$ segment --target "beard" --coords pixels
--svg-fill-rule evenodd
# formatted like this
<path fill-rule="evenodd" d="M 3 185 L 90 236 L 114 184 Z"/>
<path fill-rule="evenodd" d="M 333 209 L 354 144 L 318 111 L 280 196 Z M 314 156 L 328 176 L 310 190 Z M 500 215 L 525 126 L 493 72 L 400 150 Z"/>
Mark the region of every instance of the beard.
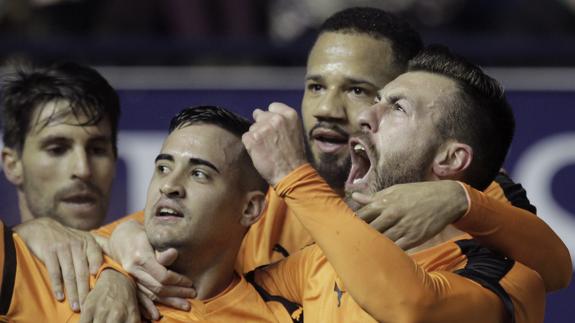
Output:
<path fill-rule="evenodd" d="M 312 166 L 316 169 L 319 174 L 328 184 L 331 188 L 337 192 L 342 192 L 349 173 L 351 168 L 351 159 L 349 155 L 343 157 L 331 154 L 321 154 L 318 159 L 315 158 L 309 144 L 309 138 L 306 142 L 306 153 L 308 157 L 308 160 Z"/>
<path fill-rule="evenodd" d="M 405 150 L 401 151 L 387 153 L 383 158 L 381 152 L 376 149 L 368 136 L 362 136 L 363 141 L 374 154 L 376 165 L 373 169 L 368 182 L 368 189 L 362 193 L 367 195 L 371 195 L 397 184 L 412 183 L 426 181 L 436 153 L 440 143 L 434 143 L 422 151 Z M 352 191 L 346 191 L 345 197 L 345 201 L 352 210 L 356 211 L 364 206 L 351 198 Z"/>

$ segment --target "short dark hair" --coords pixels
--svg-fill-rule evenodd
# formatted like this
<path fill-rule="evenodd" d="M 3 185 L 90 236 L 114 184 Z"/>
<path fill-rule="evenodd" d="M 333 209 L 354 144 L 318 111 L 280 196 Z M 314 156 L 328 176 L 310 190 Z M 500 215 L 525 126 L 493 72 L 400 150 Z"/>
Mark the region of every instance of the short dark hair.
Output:
<path fill-rule="evenodd" d="M 418 32 L 404 19 L 380 9 L 365 7 L 353 7 L 338 12 L 329 17 L 321 26 L 319 31 L 319 35 L 325 32 L 349 33 L 366 34 L 376 39 L 385 40 L 389 40 L 393 51 L 395 62 L 403 70 L 407 66 L 407 62 L 417 54 L 423 47 L 423 42 Z"/>
<path fill-rule="evenodd" d="M 21 64 L 14 67 L 14 72 L 4 75 L 2 79 L 2 111 L 3 139 L 5 145 L 21 151 L 23 147 L 27 133 L 31 128 L 32 116 L 37 107 L 43 110 L 43 105 L 54 100 L 67 100 L 70 105 L 70 112 L 77 116 L 82 115 L 87 117 L 86 121 L 77 126 L 97 125 L 102 119 L 107 118 L 110 122 L 114 152 L 117 153 L 117 131 L 120 112 L 120 105 L 117 93 L 97 71 L 89 67 L 69 62 L 60 62 L 44 67 L 34 67 L 29 64 Z"/>
<path fill-rule="evenodd" d="M 169 134 L 175 130 L 196 124 L 207 124 L 217 126 L 231 133 L 241 140 L 242 135 L 247 132 L 253 123 L 247 119 L 224 108 L 217 106 L 205 106 L 197 106 L 184 109 L 171 119 L 169 130 Z M 242 182 L 248 184 L 248 189 L 256 189 L 264 192 L 268 189 L 268 184 L 260 175 L 255 168 L 249 155 L 244 146 L 240 158 L 241 162 L 246 166 L 246 170 L 241 172 Z M 255 185 L 250 185 L 251 180 Z"/>
<path fill-rule="evenodd" d="M 438 126 L 441 135 L 446 139 L 452 138 L 471 146 L 473 150 L 473 159 L 464 177 L 469 184 L 478 189 L 483 190 L 492 182 L 503 163 L 512 141 L 515 128 L 515 121 L 512 109 L 507 100 L 504 91 L 499 82 L 485 74 L 481 68 L 471 63 L 464 58 L 451 53 L 446 47 L 435 45 L 427 48 L 409 62 L 408 71 L 424 71 L 442 75 L 454 80 L 458 88 L 458 95 L 448 105 Z"/>

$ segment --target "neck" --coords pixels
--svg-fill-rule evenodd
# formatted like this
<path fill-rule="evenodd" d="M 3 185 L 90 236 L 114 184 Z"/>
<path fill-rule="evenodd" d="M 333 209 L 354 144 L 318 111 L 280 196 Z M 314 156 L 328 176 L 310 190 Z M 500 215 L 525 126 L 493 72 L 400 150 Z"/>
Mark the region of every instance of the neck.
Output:
<path fill-rule="evenodd" d="M 221 248 L 193 248 L 196 250 L 178 250 L 179 254 L 178 259 L 169 267 L 173 270 L 191 279 L 197 292 L 197 299 L 202 300 L 211 298 L 216 296 L 227 288 L 232 282 L 234 278 L 235 272 L 234 268 L 240 243 L 236 243 L 237 247 Z"/>
<path fill-rule="evenodd" d="M 27 204 L 25 196 L 23 192 L 19 190 L 17 191 L 18 201 L 18 205 L 20 214 L 21 222 L 22 223 L 27 221 L 32 220 L 35 218 L 32 214 Z"/>

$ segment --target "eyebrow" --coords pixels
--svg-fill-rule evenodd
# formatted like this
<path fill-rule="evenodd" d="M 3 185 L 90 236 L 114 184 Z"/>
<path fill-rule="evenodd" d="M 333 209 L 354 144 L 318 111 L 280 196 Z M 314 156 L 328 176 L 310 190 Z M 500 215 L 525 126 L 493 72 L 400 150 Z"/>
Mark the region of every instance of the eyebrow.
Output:
<path fill-rule="evenodd" d="M 363 79 L 359 79 L 347 77 L 345 77 L 346 82 L 350 83 L 353 85 L 364 84 L 377 88 L 377 86 L 373 83 L 369 81 Z M 310 75 L 305 77 L 306 81 L 310 80 L 318 82 L 323 81 L 323 77 L 319 75 Z"/>
<path fill-rule="evenodd" d="M 210 162 L 206 160 L 198 158 L 190 158 L 189 160 L 189 164 L 194 165 L 204 165 L 211 168 L 219 174 L 220 172 L 217 167 Z M 174 159 L 172 155 L 168 154 L 160 154 L 156 157 L 155 162 L 157 162 L 160 160 L 174 161 Z"/>
<path fill-rule="evenodd" d="M 49 135 L 42 138 L 38 141 L 42 144 L 52 143 L 57 142 L 67 142 L 65 143 L 73 142 L 74 140 L 68 136 L 55 134 L 53 135 Z M 111 142 L 111 138 L 109 136 L 103 135 L 100 135 L 89 138 L 88 137 L 87 143 L 102 142 Z"/>

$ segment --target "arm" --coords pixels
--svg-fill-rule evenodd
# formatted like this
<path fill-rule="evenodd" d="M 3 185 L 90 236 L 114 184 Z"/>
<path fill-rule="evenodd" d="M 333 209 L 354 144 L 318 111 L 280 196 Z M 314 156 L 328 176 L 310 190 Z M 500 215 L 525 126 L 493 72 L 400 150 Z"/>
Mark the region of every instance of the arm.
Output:
<path fill-rule="evenodd" d="M 572 263 L 568 249 L 551 228 L 542 220 L 532 213 L 507 203 L 495 200 L 485 193 L 475 190 L 468 186 L 464 185 L 469 201 L 469 208 L 466 215 L 453 224 L 458 228 L 470 234 L 484 245 L 521 262 L 538 272 L 544 281 L 547 292 L 567 287 L 572 275 Z"/>
<path fill-rule="evenodd" d="M 538 272 L 544 280 L 548 292 L 568 286 L 572 273 L 572 264 L 568 250 L 562 241 L 545 222 L 527 210 L 536 210 L 525 197 L 525 192 L 520 185 L 515 184 L 501 173 L 485 193 L 476 190 L 469 186 L 453 181 L 438 181 L 395 185 L 371 196 L 364 196 L 355 192 L 353 199 L 364 206 L 357 211 L 358 215 L 376 229 L 405 249 L 414 247 L 434 236 L 450 224 L 454 224 L 457 228 L 470 234 L 484 245 L 521 262 Z M 520 206 L 526 209 L 513 206 Z"/>
<path fill-rule="evenodd" d="M 483 287 L 476 281 L 451 272 L 439 271 L 428 272 L 417 264 L 390 240 L 371 228 L 357 217 L 317 174 L 310 166 L 302 166 L 282 180 L 276 187 L 278 194 L 283 197 L 290 208 L 310 233 L 338 274 L 357 303 L 376 319 L 383 321 L 409 321 L 442 322 L 446 321 L 485 322 L 503 322 L 507 320 L 505 308 L 501 298 L 489 289 Z M 525 269 L 525 274 L 517 278 L 517 286 L 523 286 L 524 290 L 511 290 L 515 308 L 517 322 L 536 322 L 542 318 L 544 291 L 539 277 L 535 272 Z M 477 271 L 475 275 L 488 280 L 481 276 L 481 271 Z M 389 297 L 389 290 L 393 290 L 393 297 Z M 516 313 L 521 308 L 525 313 Z"/>

